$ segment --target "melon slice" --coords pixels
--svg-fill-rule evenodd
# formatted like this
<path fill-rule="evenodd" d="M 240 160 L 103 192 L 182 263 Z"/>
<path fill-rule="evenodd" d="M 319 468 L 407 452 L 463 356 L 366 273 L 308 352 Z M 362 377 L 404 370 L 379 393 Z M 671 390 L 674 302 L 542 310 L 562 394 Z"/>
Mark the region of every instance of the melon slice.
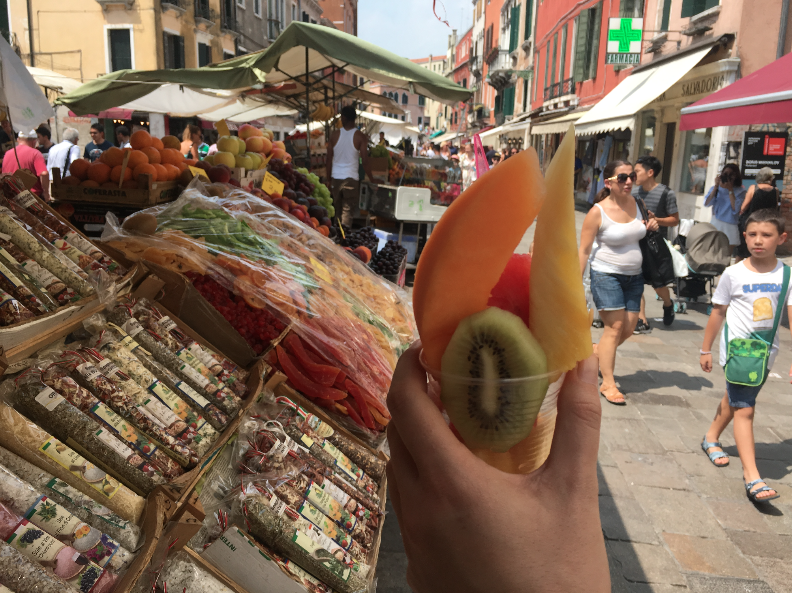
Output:
<path fill-rule="evenodd" d="M 561 373 L 574 368 L 577 362 L 591 356 L 592 350 L 589 317 L 580 270 L 575 224 L 574 197 L 574 157 L 575 140 L 574 125 L 570 127 L 549 166 L 545 178 L 546 187 L 552 188 L 552 195 L 545 201 L 537 220 L 531 269 L 530 296 L 530 329 L 544 350 L 547 357 L 547 369 Z"/>
<path fill-rule="evenodd" d="M 451 204 L 434 229 L 422 252 L 417 268 L 413 293 L 414 312 L 427 363 L 432 369 L 440 369 L 442 355 L 461 320 L 486 308 L 493 288 L 498 282 L 509 260 L 545 201 L 545 185 L 535 150 L 531 148 L 505 161 L 483 175 Z"/>
<path fill-rule="evenodd" d="M 529 314 L 530 308 L 529 295 L 531 260 L 531 254 L 513 254 L 509 260 L 506 267 L 497 284 L 493 289 L 488 303 L 489 307 L 495 307 L 512 313 L 520 317 L 527 327 L 529 327 Z"/>

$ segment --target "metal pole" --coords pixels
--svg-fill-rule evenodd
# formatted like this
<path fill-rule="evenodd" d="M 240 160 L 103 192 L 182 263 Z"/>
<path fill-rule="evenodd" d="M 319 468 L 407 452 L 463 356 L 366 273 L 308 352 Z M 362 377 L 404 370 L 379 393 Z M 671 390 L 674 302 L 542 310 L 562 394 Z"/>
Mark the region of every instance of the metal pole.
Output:
<path fill-rule="evenodd" d="M 305 77 L 306 108 L 307 134 L 306 142 L 308 163 L 306 168 L 311 172 L 311 146 L 310 113 L 310 90 L 309 67 L 309 49 L 306 45 L 305 50 L 305 68 L 306 72 Z"/>
<path fill-rule="evenodd" d="M 26 1 L 27 14 L 29 33 L 29 44 L 30 48 L 29 52 L 30 66 L 33 67 L 35 66 L 35 62 L 34 39 L 33 34 L 32 11 L 31 0 Z"/>
<path fill-rule="evenodd" d="M 789 0 L 782 0 L 781 17 L 778 41 L 777 46 L 777 59 L 782 57 L 784 53 L 784 48 L 786 39 L 787 25 L 789 10 Z"/>

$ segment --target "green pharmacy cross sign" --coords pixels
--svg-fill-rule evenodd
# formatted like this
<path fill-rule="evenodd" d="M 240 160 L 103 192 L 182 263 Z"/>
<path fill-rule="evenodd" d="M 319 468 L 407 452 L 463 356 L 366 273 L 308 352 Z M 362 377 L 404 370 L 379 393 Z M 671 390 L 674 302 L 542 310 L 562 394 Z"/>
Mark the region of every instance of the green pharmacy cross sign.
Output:
<path fill-rule="evenodd" d="M 641 48 L 643 32 L 643 18 L 609 18 L 609 24 L 606 55 L 606 64 L 613 64 L 636 65 L 640 63 Z"/>

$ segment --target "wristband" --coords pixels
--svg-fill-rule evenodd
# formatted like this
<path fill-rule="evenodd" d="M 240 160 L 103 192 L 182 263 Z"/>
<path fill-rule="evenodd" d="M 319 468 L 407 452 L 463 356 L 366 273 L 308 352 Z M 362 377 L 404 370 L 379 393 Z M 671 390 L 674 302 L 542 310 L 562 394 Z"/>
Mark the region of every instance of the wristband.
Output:
<path fill-rule="evenodd" d="M 709 355 L 713 352 L 709 351 L 706 351 L 700 350 L 700 354 L 703 355 Z"/>

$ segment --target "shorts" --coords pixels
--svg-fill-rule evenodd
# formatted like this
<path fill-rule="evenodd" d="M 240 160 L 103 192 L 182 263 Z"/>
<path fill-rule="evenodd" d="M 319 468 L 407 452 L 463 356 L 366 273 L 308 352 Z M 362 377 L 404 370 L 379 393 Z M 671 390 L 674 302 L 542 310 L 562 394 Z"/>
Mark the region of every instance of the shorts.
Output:
<path fill-rule="evenodd" d="M 728 223 L 718 219 L 713 216 L 710 222 L 717 230 L 727 235 L 730 246 L 740 246 L 740 237 L 741 233 L 737 224 Z"/>
<path fill-rule="evenodd" d="M 730 407 L 737 408 L 744 408 L 755 407 L 756 403 L 756 399 L 763 385 L 752 387 L 731 383 L 726 381 L 726 389 Z"/>
<path fill-rule="evenodd" d="M 640 303 L 644 288 L 644 280 L 643 275 L 630 276 L 626 275 L 601 272 L 591 269 L 591 289 L 593 300 L 598 311 L 615 311 L 625 309 L 629 312 L 640 312 Z"/>

